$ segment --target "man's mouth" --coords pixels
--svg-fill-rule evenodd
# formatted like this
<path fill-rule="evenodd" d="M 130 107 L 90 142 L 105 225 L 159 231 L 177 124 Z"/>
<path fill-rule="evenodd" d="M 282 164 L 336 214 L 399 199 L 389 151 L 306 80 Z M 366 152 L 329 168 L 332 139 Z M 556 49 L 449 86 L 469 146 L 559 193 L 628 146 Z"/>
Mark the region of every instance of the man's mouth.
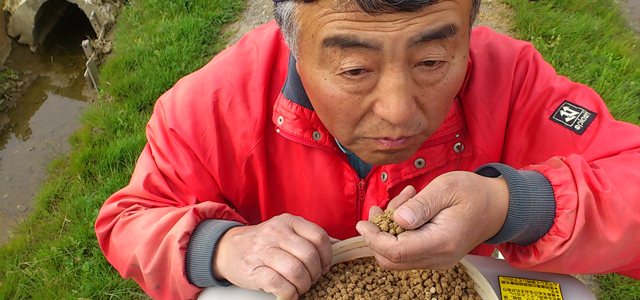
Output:
<path fill-rule="evenodd" d="M 410 137 L 395 138 L 386 137 L 382 137 L 384 138 L 375 138 L 373 139 L 376 143 L 385 148 L 390 149 L 401 149 L 406 148 L 409 143 L 410 139 Z"/>

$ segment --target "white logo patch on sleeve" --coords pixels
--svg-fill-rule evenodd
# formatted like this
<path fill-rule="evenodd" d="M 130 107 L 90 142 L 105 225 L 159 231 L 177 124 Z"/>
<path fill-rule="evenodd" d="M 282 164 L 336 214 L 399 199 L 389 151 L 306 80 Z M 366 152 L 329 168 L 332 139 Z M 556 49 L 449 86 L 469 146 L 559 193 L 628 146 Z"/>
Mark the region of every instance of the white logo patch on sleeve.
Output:
<path fill-rule="evenodd" d="M 555 111 L 550 118 L 553 121 L 567 128 L 580 135 L 582 135 L 595 118 L 597 114 L 585 108 L 565 100 Z"/>

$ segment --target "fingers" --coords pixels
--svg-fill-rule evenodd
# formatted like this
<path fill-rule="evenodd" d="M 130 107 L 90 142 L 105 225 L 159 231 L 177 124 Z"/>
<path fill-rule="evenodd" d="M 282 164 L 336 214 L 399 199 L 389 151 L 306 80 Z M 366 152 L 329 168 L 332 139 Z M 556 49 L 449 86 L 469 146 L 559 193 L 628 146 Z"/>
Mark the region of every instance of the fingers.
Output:
<path fill-rule="evenodd" d="M 272 288 L 278 293 L 282 293 L 290 297 L 292 296 L 291 291 L 291 286 L 293 287 L 295 294 L 299 295 L 307 291 L 310 287 L 312 283 L 312 278 L 308 268 L 299 257 L 283 249 L 274 248 L 266 253 L 262 259 L 264 265 L 277 273 L 282 278 L 274 277 L 266 277 L 262 279 L 265 287 Z"/>
<path fill-rule="evenodd" d="M 412 193 L 406 189 L 392 201 L 398 200 L 399 201 L 411 194 L 410 199 L 403 202 L 396 210 L 394 214 L 394 221 L 402 227 L 406 229 L 415 229 L 423 225 L 427 222 L 443 209 L 442 204 L 442 198 L 447 196 L 436 192 L 435 194 L 427 185 L 423 190 L 416 194 L 414 188 Z M 433 195 L 439 195 L 436 197 Z"/>
<path fill-rule="evenodd" d="M 382 231 L 373 223 L 365 221 L 360 221 L 356 226 L 356 228 L 363 237 L 367 245 L 373 252 L 376 259 L 381 267 L 385 269 L 402 269 L 411 264 L 410 259 L 416 258 L 416 254 L 408 252 L 407 241 L 400 241 L 399 238 L 403 235 L 407 234 L 411 235 L 411 233 L 406 232 L 397 237 Z M 419 238 L 419 236 L 415 236 L 414 238 Z"/>
<path fill-rule="evenodd" d="M 395 222 L 405 229 L 412 229 L 399 234 L 395 242 L 391 236 L 380 233 L 374 225 L 361 222 L 357 228 L 373 251 L 381 267 L 391 269 L 427 268 L 434 269 L 448 268 L 476 246 L 492 236 L 502 228 L 508 208 L 508 187 L 502 178 L 485 178 L 470 172 L 449 172 L 438 177 L 416 194 L 414 189 L 407 187 L 387 205 L 392 208 L 397 207 L 393 217 Z"/>
<path fill-rule="evenodd" d="M 410 231 L 406 231 L 396 237 L 381 230 L 371 222 L 360 221 L 356 227 L 363 237 L 369 248 L 374 252 L 374 256 L 382 268 L 390 270 L 421 269 L 444 269 L 450 267 L 458 261 L 448 256 L 448 249 L 445 245 L 447 239 L 436 227 L 439 225 L 429 223 L 416 230 Z"/>
<path fill-rule="evenodd" d="M 282 252 L 286 253 L 291 256 L 291 259 L 294 259 L 299 263 L 291 266 L 293 268 L 297 268 L 299 269 L 285 270 L 290 275 L 282 274 L 286 277 L 293 283 L 300 288 L 301 293 L 305 291 L 309 288 L 311 282 L 314 282 L 318 280 L 322 274 L 323 268 L 319 253 L 316 247 L 307 240 L 297 237 L 287 243 L 285 242 L 280 245 Z M 303 273 L 307 276 L 301 277 L 299 273 Z M 307 277 L 309 282 L 309 286 L 307 286 Z M 279 264 L 279 261 L 274 262 Z"/>
<path fill-rule="evenodd" d="M 255 270 L 255 274 L 258 279 L 257 285 L 262 287 L 261 289 L 266 292 L 272 294 L 277 297 L 277 299 L 287 300 L 294 299 L 292 300 L 298 299 L 299 295 L 297 288 L 292 283 L 287 280 L 277 271 L 271 268 L 263 266 Z"/>
<path fill-rule="evenodd" d="M 369 220 L 373 220 L 374 217 L 382 213 L 383 211 L 380 207 L 376 206 L 372 206 L 369 211 L 368 221 Z"/>
<path fill-rule="evenodd" d="M 293 231 L 311 245 L 305 245 L 302 241 L 293 249 L 288 250 L 303 261 L 312 276 L 314 283 L 321 275 L 321 274 L 329 271 L 330 266 L 333 255 L 333 251 L 331 246 L 332 242 L 326 231 L 319 226 L 300 217 L 293 217 L 292 224 Z"/>
<path fill-rule="evenodd" d="M 394 257 L 398 260 L 402 260 L 401 254 L 395 251 L 402 250 L 397 246 L 403 246 L 398 243 L 398 238 L 388 233 L 382 231 L 374 224 L 368 221 L 361 221 L 356 224 L 356 229 L 364 239 L 367 245 L 374 253 L 377 259 L 379 256 L 388 257 Z"/>
<path fill-rule="evenodd" d="M 229 230 L 218 242 L 218 253 L 213 261 L 221 276 L 215 278 L 224 278 L 236 285 L 244 288 L 262 290 L 271 293 L 282 299 L 295 299 L 310 288 L 313 281 L 318 281 L 324 269 L 328 272 L 333 254 L 331 244 L 332 239 L 328 235 L 321 227 L 303 219 L 289 214 L 284 214 L 257 225 L 236 227 Z"/>
<path fill-rule="evenodd" d="M 395 208 L 397 208 L 404 203 L 416 195 L 417 191 L 416 190 L 413 186 L 409 185 L 408 185 L 395 197 L 390 201 L 388 205 L 388 209 Z"/>
<path fill-rule="evenodd" d="M 331 239 L 321 227 L 300 217 L 285 214 L 278 217 L 276 222 L 282 222 L 281 228 L 285 230 L 278 235 L 277 247 L 271 248 L 263 255 L 261 259 L 265 266 L 277 273 L 280 277 L 275 276 L 267 277 L 262 283 L 265 290 L 283 299 L 294 299 L 309 289 L 312 283 L 318 280 L 324 272 L 328 272 L 333 254 L 331 244 Z M 290 292 L 293 286 L 294 293 Z"/>
<path fill-rule="evenodd" d="M 341 240 L 336 238 L 330 237 L 329 238 L 332 245 L 336 243 L 341 241 Z"/>

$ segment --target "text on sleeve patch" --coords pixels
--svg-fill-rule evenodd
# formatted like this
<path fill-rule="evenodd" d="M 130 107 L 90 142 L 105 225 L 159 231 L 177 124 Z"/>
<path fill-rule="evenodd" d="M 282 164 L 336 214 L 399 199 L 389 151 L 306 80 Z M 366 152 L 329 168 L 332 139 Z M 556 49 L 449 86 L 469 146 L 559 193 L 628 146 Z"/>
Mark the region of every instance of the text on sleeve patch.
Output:
<path fill-rule="evenodd" d="M 565 100 L 555 111 L 550 118 L 553 121 L 567 128 L 580 135 L 582 135 L 595 118 L 597 114 L 585 108 L 578 105 Z"/>

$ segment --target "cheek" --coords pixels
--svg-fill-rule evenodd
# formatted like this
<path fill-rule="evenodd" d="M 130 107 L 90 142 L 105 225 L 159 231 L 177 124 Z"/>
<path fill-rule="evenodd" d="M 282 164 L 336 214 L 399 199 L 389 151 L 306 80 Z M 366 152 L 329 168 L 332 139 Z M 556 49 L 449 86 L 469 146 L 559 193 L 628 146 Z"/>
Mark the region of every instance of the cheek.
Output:
<path fill-rule="evenodd" d="M 335 135 L 339 135 L 344 131 L 352 130 L 357 124 L 357 120 L 360 120 L 361 107 L 359 107 L 360 100 L 359 97 L 342 92 L 339 87 L 334 84 L 326 77 L 319 75 L 308 77 L 308 84 L 305 84 L 305 89 L 312 105 L 316 113 L 327 129 Z"/>
<path fill-rule="evenodd" d="M 460 61 L 453 62 L 449 71 L 441 81 L 437 84 L 426 88 L 422 91 L 420 105 L 423 113 L 429 122 L 429 127 L 439 127 L 446 117 L 451 107 L 453 101 L 463 84 L 466 73 L 466 68 L 467 64 L 465 59 L 464 64 Z"/>

